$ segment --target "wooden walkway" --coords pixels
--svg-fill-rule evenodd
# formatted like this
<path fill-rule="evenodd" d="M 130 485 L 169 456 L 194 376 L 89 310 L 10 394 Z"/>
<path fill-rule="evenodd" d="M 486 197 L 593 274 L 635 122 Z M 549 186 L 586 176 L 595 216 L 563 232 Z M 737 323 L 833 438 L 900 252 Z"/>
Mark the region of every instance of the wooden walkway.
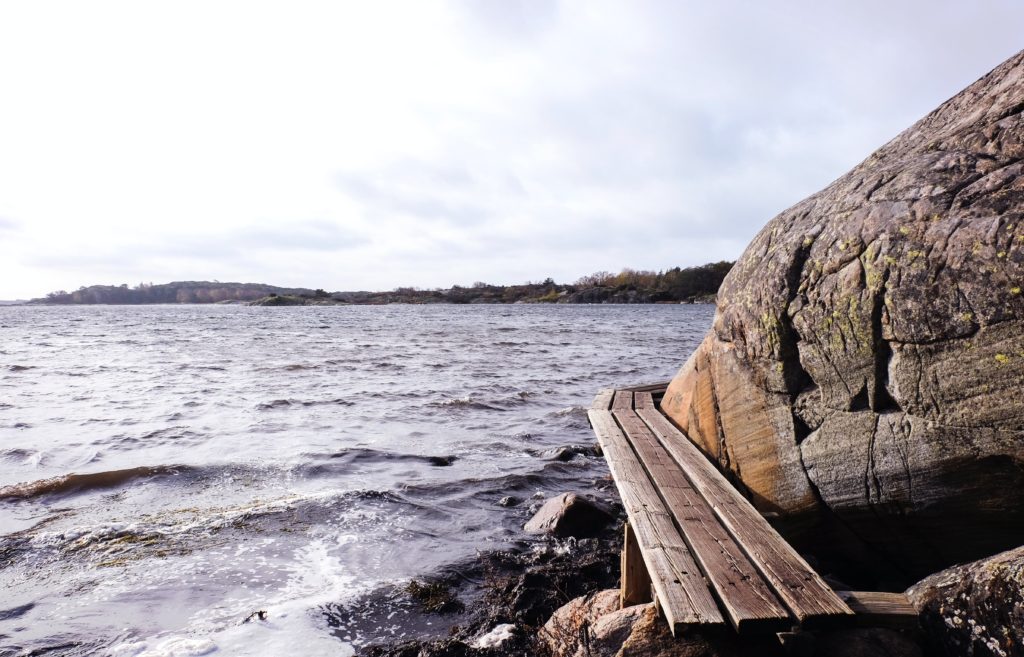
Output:
<path fill-rule="evenodd" d="M 916 622 L 916 611 L 902 594 L 834 591 L 715 467 L 696 446 L 657 409 L 653 396 L 664 391 L 665 383 L 620 390 L 603 390 L 597 395 L 588 414 L 628 515 L 622 560 L 622 605 L 626 606 L 654 600 L 674 633 L 684 625 L 731 625 L 737 632 L 782 631 L 838 626 L 857 622 L 898 626 Z"/>

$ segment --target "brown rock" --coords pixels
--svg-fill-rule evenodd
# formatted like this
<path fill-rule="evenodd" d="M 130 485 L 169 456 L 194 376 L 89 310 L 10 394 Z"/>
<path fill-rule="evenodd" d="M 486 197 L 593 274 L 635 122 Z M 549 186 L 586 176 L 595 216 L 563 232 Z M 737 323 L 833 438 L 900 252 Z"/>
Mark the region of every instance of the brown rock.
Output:
<path fill-rule="evenodd" d="M 948 569 L 930 576 L 908 589 L 907 593 L 921 613 L 921 623 L 935 654 L 951 657 L 965 655 L 1001 657 L 1019 657 L 1024 655 L 1024 546 L 982 560 Z"/>
<path fill-rule="evenodd" d="M 693 628 L 676 637 L 672 636 L 665 621 L 659 618 L 653 604 L 639 605 L 618 610 L 619 590 L 606 590 L 573 600 L 555 612 L 539 633 L 539 642 L 552 657 L 770 657 L 781 655 L 781 648 L 774 636 L 741 639 L 730 630 L 710 631 Z"/>
<path fill-rule="evenodd" d="M 1024 482 L 1024 293 L 1024 51 L 1004 63 L 887 144 L 833 184 L 774 218 L 756 237 L 723 283 L 713 328 L 670 385 L 661 406 L 701 448 L 746 488 L 757 506 L 797 525 L 818 526 L 815 539 L 825 540 L 821 526 L 840 526 L 905 573 L 916 576 L 1024 543 L 1024 508 L 1018 493 Z"/>
<path fill-rule="evenodd" d="M 530 533 L 547 533 L 562 537 L 590 537 L 595 536 L 614 519 L 611 513 L 589 500 L 574 493 L 564 493 L 546 501 L 537 512 L 526 524 L 524 530 Z"/>

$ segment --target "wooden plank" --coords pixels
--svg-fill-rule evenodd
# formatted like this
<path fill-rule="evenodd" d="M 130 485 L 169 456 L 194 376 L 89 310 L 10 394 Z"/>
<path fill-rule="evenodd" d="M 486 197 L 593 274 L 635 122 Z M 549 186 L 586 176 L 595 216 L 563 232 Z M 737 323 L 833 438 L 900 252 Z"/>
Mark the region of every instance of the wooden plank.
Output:
<path fill-rule="evenodd" d="M 623 410 L 632 409 L 633 405 L 633 393 L 629 391 L 617 390 L 615 392 L 613 401 L 611 406 L 612 410 Z"/>
<path fill-rule="evenodd" d="M 671 522 L 668 512 L 650 480 L 638 462 L 610 411 L 590 410 L 588 415 L 605 455 L 642 553 L 656 598 L 673 634 L 687 624 L 722 625 L 724 620 L 707 585 L 683 540 Z"/>
<path fill-rule="evenodd" d="M 634 392 L 634 404 L 636 409 L 645 408 L 654 408 L 653 398 L 651 392 Z"/>
<path fill-rule="evenodd" d="M 792 624 L 789 613 L 769 584 L 720 521 L 707 501 L 693 488 L 681 469 L 636 412 L 618 410 L 613 412 L 673 517 L 680 528 L 688 547 L 710 583 L 730 621 L 738 632 L 777 630 L 789 629 Z"/>
<path fill-rule="evenodd" d="M 646 566 L 635 534 L 630 523 L 626 522 L 624 526 L 624 540 L 621 558 L 621 576 L 620 607 L 623 608 L 646 603 L 651 601 L 651 579 Z"/>
<path fill-rule="evenodd" d="M 693 488 L 705 498 L 724 526 L 742 547 L 758 570 L 767 580 L 798 622 L 805 627 L 836 625 L 851 621 L 853 612 L 792 547 L 735 488 L 688 438 L 657 410 L 644 408 L 637 412 L 666 450 L 682 467 Z"/>
<path fill-rule="evenodd" d="M 607 410 L 610 406 L 614 393 L 613 389 L 608 388 L 600 390 L 593 401 L 591 407 L 594 410 Z"/>
<path fill-rule="evenodd" d="M 656 383 L 625 387 L 620 389 L 635 392 L 644 392 L 659 393 L 666 390 L 671 381 L 665 381 Z"/>
<path fill-rule="evenodd" d="M 919 613 L 908 597 L 903 593 L 844 591 L 835 592 L 855 613 L 858 625 L 873 627 L 883 627 L 902 630 L 913 630 L 919 628 Z"/>

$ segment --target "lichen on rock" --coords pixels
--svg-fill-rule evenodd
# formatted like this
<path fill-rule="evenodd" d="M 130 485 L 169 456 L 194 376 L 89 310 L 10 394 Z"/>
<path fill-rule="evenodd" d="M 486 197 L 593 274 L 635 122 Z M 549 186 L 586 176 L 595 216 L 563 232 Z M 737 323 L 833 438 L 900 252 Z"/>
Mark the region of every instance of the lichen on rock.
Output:
<path fill-rule="evenodd" d="M 661 405 L 665 412 L 746 491 L 761 510 L 773 512 L 792 528 L 812 528 L 816 540 L 825 540 L 823 528 L 841 528 L 844 543 L 877 555 L 910 580 L 940 568 L 1024 543 L 1024 507 L 1017 494 L 1024 482 L 1024 299 L 1019 293 L 1024 263 L 1024 51 L 1011 58 L 887 144 L 834 183 L 777 216 L 757 235 L 721 286 L 713 328 L 673 381 Z"/>

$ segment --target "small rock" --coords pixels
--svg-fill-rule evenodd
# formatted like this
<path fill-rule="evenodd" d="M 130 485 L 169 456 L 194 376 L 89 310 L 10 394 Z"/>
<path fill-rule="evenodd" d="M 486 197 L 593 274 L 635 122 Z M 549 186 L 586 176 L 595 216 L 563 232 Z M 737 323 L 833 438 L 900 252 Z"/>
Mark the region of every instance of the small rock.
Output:
<path fill-rule="evenodd" d="M 243 620 L 243 623 L 248 623 L 257 620 L 261 621 L 265 621 L 268 616 L 268 612 L 265 610 L 259 610 L 255 611 Z"/>
<path fill-rule="evenodd" d="M 499 506 L 506 507 L 512 507 L 516 506 L 521 503 L 520 499 L 514 496 L 505 496 L 498 502 Z"/>
<path fill-rule="evenodd" d="M 525 525 L 524 530 L 529 533 L 540 534 L 551 534 L 561 537 L 586 537 L 595 536 L 614 519 L 610 512 L 593 502 L 573 493 L 564 493 L 545 502 L 533 517 Z"/>
<path fill-rule="evenodd" d="M 581 455 L 590 456 L 595 455 L 595 450 L 589 446 L 581 445 L 568 445 L 544 452 L 544 457 L 550 460 L 554 460 L 563 462 L 567 462 L 571 460 L 577 455 Z"/>
<path fill-rule="evenodd" d="M 435 467 L 447 467 L 452 465 L 457 460 L 457 456 L 428 456 L 428 462 Z"/>

